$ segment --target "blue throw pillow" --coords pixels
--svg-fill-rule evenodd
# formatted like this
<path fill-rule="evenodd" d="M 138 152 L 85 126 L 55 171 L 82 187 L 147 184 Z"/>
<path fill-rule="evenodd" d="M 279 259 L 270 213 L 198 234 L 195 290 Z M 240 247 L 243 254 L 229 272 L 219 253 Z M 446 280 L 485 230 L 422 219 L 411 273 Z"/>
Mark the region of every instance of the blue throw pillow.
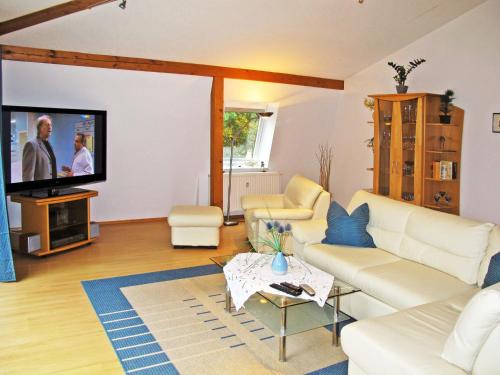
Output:
<path fill-rule="evenodd" d="M 497 283 L 500 282 L 500 252 L 499 252 L 491 258 L 486 276 L 485 275 L 484 283 L 482 287 L 483 288 L 485 288 L 492 285 Z"/>
<path fill-rule="evenodd" d="M 328 209 L 327 220 L 328 227 L 325 232 L 326 238 L 322 239 L 322 243 L 353 246 L 360 247 L 376 247 L 371 236 L 366 230 L 367 225 L 369 221 L 369 208 L 367 202 L 358 207 L 349 215 L 345 209 L 336 202 L 334 200 Z"/>

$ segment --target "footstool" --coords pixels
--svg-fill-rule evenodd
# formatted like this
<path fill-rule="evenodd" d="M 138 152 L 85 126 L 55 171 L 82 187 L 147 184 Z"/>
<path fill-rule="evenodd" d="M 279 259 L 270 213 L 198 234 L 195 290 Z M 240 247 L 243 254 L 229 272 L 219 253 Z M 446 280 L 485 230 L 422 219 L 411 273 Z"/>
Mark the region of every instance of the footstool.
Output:
<path fill-rule="evenodd" d="M 220 235 L 219 232 L 223 222 L 223 216 L 221 208 L 213 206 L 201 206 L 188 205 L 184 206 L 174 206 L 171 211 L 168 217 L 168 222 L 171 228 L 171 241 L 174 248 L 195 247 L 201 247 L 218 248 Z"/>

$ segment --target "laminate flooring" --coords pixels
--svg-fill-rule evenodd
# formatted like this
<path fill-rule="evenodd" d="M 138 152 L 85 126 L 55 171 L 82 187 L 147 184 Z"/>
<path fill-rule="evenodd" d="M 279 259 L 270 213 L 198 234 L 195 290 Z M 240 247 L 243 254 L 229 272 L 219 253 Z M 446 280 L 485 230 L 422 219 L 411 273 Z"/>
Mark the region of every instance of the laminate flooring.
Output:
<path fill-rule="evenodd" d="M 15 265 L 18 281 L 14 283 L 0 283 L 0 374 L 123 374 L 123 371 L 107 338 L 80 283 L 81 281 L 210 264 L 209 258 L 216 255 L 232 254 L 247 247 L 245 229 L 243 221 L 236 226 L 222 228 L 222 242 L 217 250 L 203 249 L 173 249 L 170 243 L 170 229 L 167 222 L 157 222 L 102 225 L 100 237 L 92 245 L 41 258 L 15 254 Z"/>

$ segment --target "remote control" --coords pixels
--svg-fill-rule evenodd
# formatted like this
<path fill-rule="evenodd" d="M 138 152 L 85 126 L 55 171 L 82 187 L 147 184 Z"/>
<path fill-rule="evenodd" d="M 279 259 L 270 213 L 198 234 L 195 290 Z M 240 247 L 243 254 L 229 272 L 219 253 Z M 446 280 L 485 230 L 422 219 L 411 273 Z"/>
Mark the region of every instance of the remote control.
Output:
<path fill-rule="evenodd" d="M 301 291 L 297 291 L 282 285 L 274 283 L 273 283 L 269 285 L 271 287 L 287 294 L 289 294 L 293 296 L 298 296 L 303 292 Z"/>
<path fill-rule="evenodd" d="M 281 282 L 280 284 L 293 290 L 297 290 L 295 291 L 300 292 L 302 291 L 302 288 L 299 286 L 297 286 L 293 284 L 286 282 Z"/>
<path fill-rule="evenodd" d="M 300 286 L 308 295 L 313 296 L 315 295 L 315 293 L 314 289 L 307 284 L 300 284 Z"/>

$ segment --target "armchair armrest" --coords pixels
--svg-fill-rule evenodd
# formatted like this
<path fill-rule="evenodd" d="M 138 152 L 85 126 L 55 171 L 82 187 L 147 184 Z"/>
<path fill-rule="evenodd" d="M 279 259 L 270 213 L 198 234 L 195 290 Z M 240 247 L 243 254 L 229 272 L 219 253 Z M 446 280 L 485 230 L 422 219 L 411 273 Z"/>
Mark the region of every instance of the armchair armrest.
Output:
<path fill-rule="evenodd" d="M 294 209 L 272 208 L 259 208 L 254 210 L 253 215 L 254 219 L 275 220 L 306 220 L 312 218 L 314 212 L 310 209 L 306 209 L 300 208 Z"/>
<path fill-rule="evenodd" d="M 325 238 L 325 232 L 327 228 L 327 224 L 326 220 L 322 219 L 313 220 L 303 221 L 297 222 L 292 225 L 292 234 L 295 240 L 300 243 L 306 244 L 320 243 L 323 238 Z"/>
<path fill-rule="evenodd" d="M 277 208 L 284 208 L 284 195 L 282 194 L 253 195 L 245 195 L 241 197 L 241 206 L 243 210 L 263 208 L 268 208 L 272 209 Z"/>

